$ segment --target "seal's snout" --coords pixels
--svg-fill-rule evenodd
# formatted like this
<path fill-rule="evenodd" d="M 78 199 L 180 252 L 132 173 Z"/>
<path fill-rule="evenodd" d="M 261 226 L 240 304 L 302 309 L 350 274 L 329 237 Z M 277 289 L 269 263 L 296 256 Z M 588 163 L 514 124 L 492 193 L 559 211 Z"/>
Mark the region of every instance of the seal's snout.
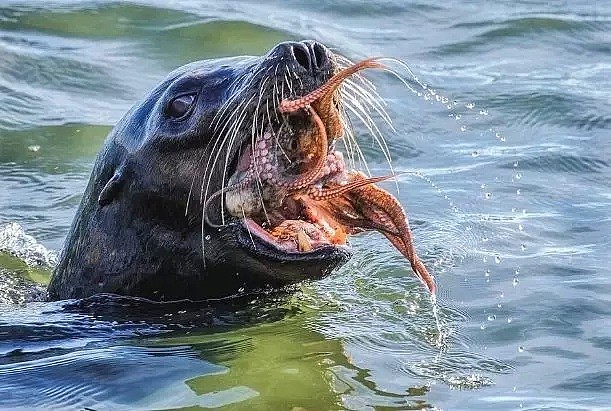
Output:
<path fill-rule="evenodd" d="M 307 72 L 315 75 L 321 72 L 325 72 L 331 69 L 330 51 L 325 46 L 318 42 L 310 40 L 308 40 L 301 42 L 292 42 L 284 43 L 283 45 L 288 58 L 292 59 L 295 63 Z"/>

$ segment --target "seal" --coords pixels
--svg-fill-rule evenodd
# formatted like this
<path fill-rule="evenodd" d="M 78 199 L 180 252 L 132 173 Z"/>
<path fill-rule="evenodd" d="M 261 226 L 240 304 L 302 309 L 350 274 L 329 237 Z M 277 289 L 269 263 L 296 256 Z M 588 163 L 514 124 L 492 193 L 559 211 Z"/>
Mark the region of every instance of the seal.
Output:
<path fill-rule="evenodd" d="M 346 170 L 342 154 L 334 146 L 344 133 L 346 123 L 338 87 L 350 76 L 363 69 L 382 66 L 374 58 L 342 68 L 338 57 L 317 41 L 279 43 L 264 56 L 227 58 L 194 62 L 175 70 L 122 118 L 105 140 L 48 288 L 50 299 L 82 298 L 103 292 L 162 300 L 222 298 L 244 291 L 279 287 L 309 279 L 321 279 L 346 262 L 352 254 L 345 237 L 369 228 L 381 232 L 408 258 L 417 276 L 434 292 L 434 283 L 415 253 L 405 213 L 393 196 L 373 184 L 389 177 L 370 178 L 359 172 Z"/>

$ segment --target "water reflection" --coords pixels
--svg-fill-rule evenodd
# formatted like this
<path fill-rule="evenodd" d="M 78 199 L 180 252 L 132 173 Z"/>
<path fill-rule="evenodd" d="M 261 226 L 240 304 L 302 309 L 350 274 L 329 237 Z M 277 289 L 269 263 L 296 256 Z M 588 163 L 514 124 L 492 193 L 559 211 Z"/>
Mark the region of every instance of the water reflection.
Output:
<path fill-rule="evenodd" d="M 106 295 L 67 303 L 33 303 L 21 308 L 3 307 L 0 334 L 11 338 L 0 345 L 0 407 L 99 407 L 128 407 L 132 409 L 233 406 L 254 409 L 291 409 L 296 406 L 308 409 L 327 409 L 362 400 L 366 391 L 372 404 L 418 408 L 429 406 L 423 398 L 427 387 L 416 387 L 401 394 L 390 395 L 368 379 L 369 371 L 355 366 L 346 355 L 341 338 L 328 338 L 308 327 L 316 311 L 299 309 L 294 295 L 273 293 L 263 298 L 250 296 L 211 303 L 180 302 L 158 303 L 138 299 Z"/>

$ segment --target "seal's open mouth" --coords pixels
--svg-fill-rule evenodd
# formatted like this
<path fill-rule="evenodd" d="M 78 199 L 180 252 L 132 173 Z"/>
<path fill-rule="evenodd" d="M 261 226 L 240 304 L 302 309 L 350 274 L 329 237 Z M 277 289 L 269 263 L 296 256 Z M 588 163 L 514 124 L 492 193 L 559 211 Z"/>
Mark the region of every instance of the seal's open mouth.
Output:
<path fill-rule="evenodd" d="M 235 171 L 230 177 L 228 186 L 214 194 L 211 198 L 224 194 L 224 208 L 232 215 L 240 219 L 255 244 L 254 238 L 281 253 L 304 256 L 332 248 L 345 247 L 348 235 L 368 230 L 375 230 L 384 234 L 409 261 L 418 278 L 434 293 L 435 287 L 434 281 L 416 255 L 406 214 L 400 204 L 391 194 L 374 184 L 392 176 L 367 178 L 361 171 L 347 170 L 342 154 L 335 150 L 335 141 L 342 137 L 344 130 L 339 108 L 341 104 L 337 90 L 344 80 L 363 69 L 385 67 L 375 59 L 367 59 L 339 71 L 319 87 L 301 97 L 281 100 L 277 111 L 283 120 L 280 127 L 262 127 L 242 148 L 237 157 Z"/>

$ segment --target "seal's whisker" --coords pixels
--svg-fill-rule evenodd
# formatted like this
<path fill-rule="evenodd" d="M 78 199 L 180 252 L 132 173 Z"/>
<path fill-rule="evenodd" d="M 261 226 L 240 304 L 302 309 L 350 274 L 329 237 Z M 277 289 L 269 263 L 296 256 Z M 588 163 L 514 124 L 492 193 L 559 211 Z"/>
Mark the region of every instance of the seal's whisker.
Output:
<path fill-rule="evenodd" d="M 244 90 L 244 86 L 238 89 L 233 91 L 230 96 L 216 113 L 211 122 L 211 127 L 213 131 L 217 131 L 220 124 L 226 112 L 240 96 Z M 246 73 L 238 77 L 239 81 L 243 80 L 246 75 Z M 247 84 L 250 85 L 250 82 Z"/>
<path fill-rule="evenodd" d="M 381 97 L 377 90 L 377 88 L 373 82 L 372 82 L 360 73 L 356 73 L 352 79 L 348 79 L 351 83 L 361 87 L 367 90 L 371 94 L 379 101 L 382 106 L 387 106 L 386 100 Z M 356 83 L 356 80 L 360 81 L 360 85 Z"/>
<path fill-rule="evenodd" d="M 293 96 L 293 89 L 292 82 L 290 82 L 285 72 L 284 78 L 285 77 L 287 87 L 288 85 L 289 92 L 289 96 Z"/>
<path fill-rule="evenodd" d="M 239 98 L 243 96 L 241 95 L 250 88 L 257 76 L 263 72 L 263 68 L 260 68 L 251 73 L 244 73 L 238 77 L 236 83 L 240 84 L 245 77 L 250 76 L 250 80 L 245 82 L 242 86 L 235 90 L 233 90 L 230 96 L 223 105 L 217 112 L 213 118 L 211 122 L 211 127 L 213 131 L 217 131 L 223 117 L 228 108 Z M 270 68 L 267 68 L 266 72 L 270 70 Z"/>
<path fill-rule="evenodd" d="M 253 148 L 252 159 L 253 164 L 255 168 L 256 181 L 258 190 L 259 199 L 267 221 L 269 222 L 269 219 L 265 205 L 262 189 L 262 182 L 261 177 L 259 160 L 255 154 L 254 150 L 256 145 L 257 137 L 257 130 L 259 133 L 259 137 L 262 141 L 264 132 L 265 131 L 263 126 L 257 128 L 258 120 L 259 116 L 258 115 L 262 97 L 263 95 L 263 88 L 262 86 L 259 93 L 259 98 L 253 119 L 253 122 L 251 132 L 251 147 Z"/>
<path fill-rule="evenodd" d="M 257 189 L 260 200 L 260 201 L 265 218 L 268 224 L 271 224 L 263 196 L 263 184 L 259 173 L 256 174 L 258 174 L 256 182 Z"/>
<path fill-rule="evenodd" d="M 340 118 L 345 135 L 342 139 L 346 152 L 350 161 L 352 168 L 355 168 L 355 151 L 351 143 L 355 140 L 354 131 L 352 125 L 348 116 L 347 115 L 345 107 L 342 104 Z"/>
<path fill-rule="evenodd" d="M 368 106 L 370 107 L 386 122 L 393 132 L 396 131 L 389 116 L 384 107 L 386 103 L 381 97 L 373 83 L 360 73 L 355 73 L 351 79 L 346 79 L 340 88 L 340 95 L 346 100 L 350 102 L 347 105 L 352 113 L 357 116 L 366 127 L 380 148 L 385 157 L 391 171 L 394 174 L 389 148 L 384 137 L 376 123 L 372 118 Z M 350 59 L 340 55 L 336 55 L 338 63 L 350 66 L 354 64 Z M 357 80 L 361 83 L 357 85 Z"/>
<path fill-rule="evenodd" d="M 289 164 L 289 165 L 293 163 L 293 161 L 288 155 L 280 143 L 278 136 L 281 135 L 281 132 L 285 126 L 284 122 L 280 127 L 277 133 L 274 133 L 275 143 L 276 145 L 279 149 L 282 154 Z M 277 153 L 276 155 L 276 162 L 277 160 Z"/>
<path fill-rule="evenodd" d="M 192 181 L 191 182 L 189 192 L 187 198 L 185 209 L 185 216 L 187 216 L 191 198 L 193 191 L 194 186 L 198 173 L 193 173 Z M 208 146 L 209 146 L 209 142 L 208 142 L 202 151 L 202 153 L 199 158 L 196 164 L 195 168 L 198 169 L 202 163 L 206 154 Z"/>
<path fill-rule="evenodd" d="M 351 91 L 355 95 L 361 97 L 363 102 L 369 105 L 372 109 L 378 113 L 378 114 L 395 133 L 396 131 L 392 123 L 392 120 L 385 109 L 380 102 L 383 101 L 379 96 L 375 96 L 370 93 L 362 87 L 348 80 L 344 82 L 345 89 Z"/>
<path fill-rule="evenodd" d="M 278 113 L 277 107 L 279 106 L 280 102 L 278 94 L 277 73 L 278 66 L 277 64 L 276 69 L 275 78 L 273 88 L 272 99 L 273 107 L 273 111 L 277 122 L 279 123 L 281 122 Z M 270 123 L 271 121 L 271 116 L 270 118 Z"/>
<path fill-rule="evenodd" d="M 227 111 L 232 105 L 241 95 L 244 90 L 251 86 L 252 80 L 262 70 L 258 70 L 251 75 L 251 80 L 239 89 L 234 91 L 221 110 L 217 112 L 213 120 L 213 128 L 215 133 L 220 123 L 224 124 L 221 130 L 218 134 L 219 136 L 210 152 L 217 152 L 212 161 L 210 155 L 205 166 L 200 194 L 200 204 L 203 200 L 204 205 L 202 212 L 203 216 L 202 221 L 202 251 L 205 264 L 205 225 L 221 227 L 209 221 L 207 213 L 207 208 L 212 198 L 208 198 L 208 194 L 213 175 L 213 171 L 220 157 L 224 146 L 226 146 L 226 156 L 220 194 L 228 189 L 225 185 L 227 165 L 229 161 L 228 158 L 237 135 L 246 117 L 248 107 L 254 98 L 254 94 L 249 100 L 244 99 L 228 113 Z M 221 223 L 225 226 L 225 211 L 223 205 L 221 205 Z M 237 115 L 237 119 L 232 123 L 231 118 Z"/>
<path fill-rule="evenodd" d="M 230 134 L 231 130 L 237 125 L 238 121 L 232 122 L 232 118 L 236 115 L 238 115 L 238 119 L 242 112 L 241 110 L 245 109 L 250 102 L 244 99 L 230 112 L 228 116 L 224 121 L 224 125 L 218 134 L 220 136 L 224 136 L 224 138 L 219 138 L 213 147 L 212 152 L 216 150 L 221 148 L 225 143 L 227 138 Z M 213 169 L 214 165 L 213 163 L 212 167 Z"/>
<path fill-rule="evenodd" d="M 360 101 L 349 93 L 344 90 L 342 91 L 347 97 L 352 97 L 350 100 L 353 105 L 353 107 L 357 109 L 363 117 L 361 117 L 358 112 L 354 112 L 369 130 L 375 140 L 379 146 L 387 161 L 391 172 L 393 172 L 392 160 L 388 146 L 384 137 L 376 123 L 371 116 L 367 106 L 363 105 Z"/>
<path fill-rule="evenodd" d="M 340 93 L 351 98 L 362 112 L 364 114 L 367 116 L 368 120 L 375 128 L 377 132 L 378 136 L 374 136 L 384 155 L 389 164 L 390 169 L 392 172 L 392 165 L 390 151 L 386 142 L 386 140 L 380 131 L 376 124 L 371 117 L 369 110 L 367 110 L 367 106 L 365 106 L 356 98 L 348 93 L 345 89 L 341 89 Z M 384 118 L 391 128 L 393 132 L 396 132 L 389 118 L 388 121 L 384 115 L 388 116 L 384 109 L 382 107 L 383 113 L 378 110 L 378 108 L 371 104 L 371 98 L 363 98 L 362 102 L 370 105 L 382 118 Z"/>
<path fill-rule="evenodd" d="M 412 92 L 416 94 L 419 92 L 410 84 L 408 80 L 403 77 L 397 72 L 387 67 L 383 70 L 391 74 L 397 78 L 400 81 Z M 425 91 L 426 87 L 417 80 L 413 80 L 415 81 L 420 85 L 422 86 Z"/>
<path fill-rule="evenodd" d="M 406 70 L 407 73 L 411 76 L 411 80 L 418 84 L 422 89 L 426 90 L 428 87 L 423 83 L 420 80 L 412 70 L 407 63 L 399 59 L 389 57 L 385 57 L 380 60 L 390 61 L 396 63 L 401 67 Z M 386 67 L 387 71 L 388 71 L 397 76 L 400 77 L 397 73 L 397 71 Z M 411 89 L 409 90 L 415 91 L 411 86 L 407 86 Z"/>
<path fill-rule="evenodd" d="M 368 163 L 358 141 L 358 140 L 354 134 L 351 134 L 353 144 L 357 152 L 360 162 L 362 163 L 366 170 L 368 175 L 371 176 L 371 172 L 369 168 Z M 355 110 L 348 101 L 344 101 L 346 107 L 350 112 L 354 112 Z M 352 125 L 352 122 L 349 115 L 348 116 L 349 120 Z"/>
<path fill-rule="evenodd" d="M 213 149 L 213 153 L 216 149 L 216 155 L 214 156 L 214 160 L 210 164 L 210 158 L 206 169 L 207 181 L 203 182 L 202 186 L 202 190 L 204 195 L 204 203 L 206 203 L 206 198 L 212 179 L 212 171 L 215 167 L 221 154 L 223 146 L 225 145 L 231 133 L 237 132 L 241 126 L 245 118 L 247 111 L 248 105 L 251 103 L 255 96 L 253 95 L 249 100 L 245 100 L 245 103 L 241 105 L 242 109 L 241 113 L 238 116 L 238 118 L 222 139 L 220 137 L 217 142 L 221 141 L 220 146 L 216 148 L 217 144 L 215 142 L 215 146 Z M 224 209 L 225 208 L 221 207 L 222 219 L 223 224 L 224 222 Z M 211 171 L 208 174 L 208 168 Z"/>
<path fill-rule="evenodd" d="M 259 115 L 259 111 L 264 93 L 263 92 L 266 84 L 269 77 L 265 77 L 261 83 L 259 89 L 259 94 L 257 104 L 254 111 L 253 119 L 251 129 L 251 159 L 256 162 L 257 160 L 254 155 L 255 141 L 255 136 L 257 128 L 257 124 Z M 239 128 L 236 128 L 228 147 L 225 160 L 225 164 L 223 174 L 222 185 L 226 179 L 226 174 L 229 164 L 229 158 L 231 153 L 231 149 L 235 141 Z M 222 222 L 224 225 L 224 212 L 222 212 Z"/>
<path fill-rule="evenodd" d="M 353 61 L 346 57 L 340 54 L 336 53 L 334 55 L 338 64 L 342 69 L 350 66 L 354 65 L 354 61 Z"/>
<path fill-rule="evenodd" d="M 357 80 L 362 83 L 362 87 L 364 87 L 369 90 L 369 92 L 375 96 L 382 105 L 386 106 L 387 104 L 385 100 L 381 98 L 374 83 L 368 79 L 361 73 L 356 73 L 352 75 L 350 79 L 346 79 L 343 83 L 349 82 L 355 84 Z M 341 61 L 348 66 L 352 66 L 354 63 L 353 61 L 345 57 L 346 56 L 337 55 L 338 60 Z M 376 60 L 382 60 L 385 58 L 379 58 Z"/>
<path fill-rule="evenodd" d="M 376 141 L 385 157 L 386 161 L 388 162 L 391 173 L 394 174 L 394 171 L 388 147 L 385 142 L 384 137 L 375 122 L 367 112 L 366 108 L 358 100 L 354 99 L 346 105 L 353 114 L 357 116 L 369 131 L 374 139 Z"/>
<path fill-rule="evenodd" d="M 369 130 L 371 134 L 382 139 L 383 139 L 383 136 L 377 125 L 371 116 L 371 114 L 366 105 L 361 103 L 363 102 L 349 92 L 343 90 L 342 95 L 347 103 L 347 107 L 351 107 L 352 109 L 356 109 L 358 113 L 353 110 L 354 114 L 359 116 L 359 118 Z M 387 146 L 380 145 L 381 149 L 386 153 L 388 149 Z"/>
<path fill-rule="evenodd" d="M 200 192 L 200 203 L 204 202 L 204 187 L 206 186 L 206 192 L 210 180 L 212 176 L 212 171 L 220 154 L 227 138 L 227 134 L 223 134 L 226 128 L 229 123 L 229 119 L 228 119 L 221 133 L 219 133 L 219 138 L 215 142 L 210 152 L 212 153 L 216 152 L 216 155 L 213 160 L 213 156 L 208 156 L 208 160 L 204 168 L 201 191 Z M 246 105 L 246 100 L 245 100 L 235 108 L 231 113 L 229 118 L 231 118 L 241 107 Z M 206 177 L 208 177 L 208 185 L 206 185 L 206 181 Z M 225 138 L 221 138 L 222 134 Z"/>
<path fill-rule="evenodd" d="M 227 146 L 225 150 L 229 155 L 230 150 L 230 146 L 235 139 L 243 124 L 247 114 L 248 114 L 249 103 L 243 107 L 242 112 L 228 133 L 224 140 L 226 140 L 229 135 L 228 143 L 223 144 Z M 222 225 L 225 225 L 225 208 L 221 205 L 221 221 Z M 223 172 L 223 177 L 221 181 L 222 190 L 225 186 L 225 175 Z M 216 166 L 213 164 L 213 168 Z"/>
<path fill-rule="evenodd" d="M 248 233 L 252 244 L 254 249 L 257 250 L 255 242 L 250 228 L 248 224 L 245 224 Z M 243 219 L 246 220 L 246 216 L 245 211 L 243 206 L 241 207 Z"/>

